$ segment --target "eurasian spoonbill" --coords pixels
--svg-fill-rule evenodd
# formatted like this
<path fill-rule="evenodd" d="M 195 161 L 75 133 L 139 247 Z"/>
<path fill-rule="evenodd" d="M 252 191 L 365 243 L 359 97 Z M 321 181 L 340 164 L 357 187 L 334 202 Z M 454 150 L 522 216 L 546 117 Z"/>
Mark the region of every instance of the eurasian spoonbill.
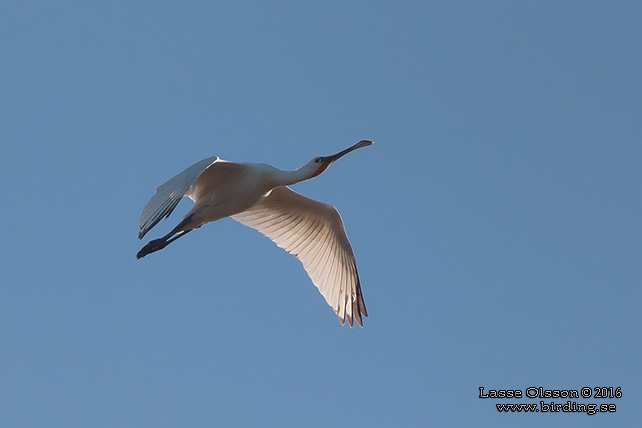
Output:
<path fill-rule="evenodd" d="M 177 226 L 165 236 L 151 241 L 136 254 L 139 259 L 164 248 L 172 242 L 207 223 L 231 216 L 235 220 L 260 232 L 300 260 L 314 284 L 344 324 L 346 316 L 352 328 L 353 316 L 362 327 L 362 315 L 367 316 L 353 251 L 348 239 L 339 213 L 333 206 L 307 198 L 293 191 L 287 186 L 316 177 L 325 171 L 330 164 L 351 151 L 371 145 L 373 141 L 364 140 L 332 156 L 318 157 L 294 171 L 284 171 L 265 164 L 239 163 L 228 162 L 214 156 L 196 163 L 157 188 L 157 192 L 146 205 L 141 216 L 139 240 L 164 217 L 169 216 L 184 195 L 196 202 L 194 206 Z"/>

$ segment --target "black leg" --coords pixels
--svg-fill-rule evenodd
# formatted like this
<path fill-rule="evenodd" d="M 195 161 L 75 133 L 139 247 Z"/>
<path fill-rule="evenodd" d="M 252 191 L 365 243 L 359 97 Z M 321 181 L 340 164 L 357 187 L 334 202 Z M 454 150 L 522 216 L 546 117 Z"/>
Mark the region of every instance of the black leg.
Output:
<path fill-rule="evenodd" d="M 191 229 L 189 230 L 180 232 L 173 237 L 167 240 L 167 244 L 173 242 L 179 238 L 194 230 L 195 229 Z"/>
<path fill-rule="evenodd" d="M 190 232 L 193 228 L 185 231 L 180 230 L 189 222 L 189 217 L 184 219 L 169 233 L 162 238 L 156 239 L 151 241 L 140 250 L 137 254 L 137 259 L 144 257 L 149 254 L 161 250 L 174 241 Z"/>

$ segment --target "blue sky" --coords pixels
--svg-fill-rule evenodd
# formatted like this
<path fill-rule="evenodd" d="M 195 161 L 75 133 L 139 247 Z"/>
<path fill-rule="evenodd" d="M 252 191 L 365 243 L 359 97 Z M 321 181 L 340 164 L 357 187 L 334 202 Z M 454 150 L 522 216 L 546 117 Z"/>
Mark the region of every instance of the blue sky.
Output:
<path fill-rule="evenodd" d="M 1 217 L 4 230 L 0 256 L 0 425 L 9 427 L 338 426 L 631 426 L 639 420 L 641 328 L 642 108 L 642 6 L 637 2 L 375 2 L 8 2 L 0 5 L 0 140 L 0 176 L 6 190 Z M 296 260 L 256 232 L 227 219 L 208 225 L 144 260 L 135 260 L 139 215 L 158 185 L 193 163 L 212 154 L 231 161 L 264 162 L 287 170 L 350 146 L 360 139 L 374 139 L 375 145 L 344 157 L 319 178 L 293 187 L 302 194 L 338 207 L 357 257 L 369 317 L 363 329 L 342 327 Z M 539 403 L 538 399 L 506 400 L 479 399 L 478 388 L 523 390 L 532 386 L 554 389 L 622 387 L 622 399 L 577 399 L 578 403 L 617 404 L 612 414 L 499 414 L 495 403 Z M 192 206 L 185 199 L 172 216 L 149 233 L 150 240 L 168 232 Z"/>

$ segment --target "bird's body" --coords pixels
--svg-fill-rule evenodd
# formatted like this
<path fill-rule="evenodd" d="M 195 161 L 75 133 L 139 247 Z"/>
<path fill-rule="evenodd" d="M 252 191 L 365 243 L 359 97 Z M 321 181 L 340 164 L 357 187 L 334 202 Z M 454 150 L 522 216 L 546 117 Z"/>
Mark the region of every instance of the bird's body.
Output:
<path fill-rule="evenodd" d="M 203 172 L 192 186 L 186 195 L 196 203 L 188 215 L 192 215 L 192 221 L 185 227 L 190 228 L 199 227 L 205 223 L 218 220 L 247 210 L 263 198 L 275 187 L 272 177 L 275 168 L 259 164 L 246 164 L 223 161 L 219 159 L 214 165 Z"/>
<path fill-rule="evenodd" d="M 367 316 L 356 268 L 356 262 L 341 219 L 335 207 L 303 197 L 286 186 L 312 178 L 322 173 L 335 160 L 353 150 L 373 143 L 364 139 L 350 148 L 330 157 L 318 157 L 295 171 L 283 171 L 266 164 L 236 163 L 222 160 L 217 157 L 208 158 L 196 163 L 158 188 L 157 193 L 147 204 L 141 217 L 139 240 L 164 217 L 168 217 L 184 195 L 196 202 L 194 206 L 177 226 L 167 235 L 148 244 L 137 254 L 138 259 L 162 249 L 181 236 L 210 222 L 230 216 L 241 223 L 258 230 L 301 261 L 312 280 L 326 300 L 334 309 L 343 324 L 346 317 L 352 327 L 353 316 L 363 326 L 361 315 Z"/>

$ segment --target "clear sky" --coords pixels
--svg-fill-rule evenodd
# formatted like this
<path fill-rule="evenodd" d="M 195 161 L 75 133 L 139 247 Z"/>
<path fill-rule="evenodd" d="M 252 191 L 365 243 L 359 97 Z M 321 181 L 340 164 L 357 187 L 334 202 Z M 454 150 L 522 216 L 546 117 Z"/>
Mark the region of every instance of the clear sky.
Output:
<path fill-rule="evenodd" d="M 422 426 L 635 426 L 642 398 L 640 286 L 642 282 L 642 4 L 636 1 L 490 1 L 393 2 L 361 1 L 201 2 L 179 1 L 4 1 L 0 6 L 0 175 L 4 189 L 1 223 L 4 227 L 0 258 L 0 427 Z M 344 157 L 317 179 L 293 186 L 297 192 L 338 207 L 355 251 L 369 315 L 363 329 L 342 327 L 297 260 L 259 234 L 229 219 L 207 225 L 158 253 L 136 261 L 139 214 L 157 186 L 198 160 L 215 155 L 233 161 L 265 163 L 292 170 L 316 156 L 332 154 L 362 139 L 373 139 L 376 144 Z M 616 404 L 616 413 L 592 415 L 563 413 L 501 414 L 495 405 L 505 403 L 539 404 L 540 399 L 480 399 L 479 388 L 525 390 L 532 386 L 546 389 L 621 388 L 621 399 L 573 399 L 576 403 Z M 146 238 L 158 238 L 177 224 L 192 204 L 185 199 L 169 220 L 162 221 Z"/>

